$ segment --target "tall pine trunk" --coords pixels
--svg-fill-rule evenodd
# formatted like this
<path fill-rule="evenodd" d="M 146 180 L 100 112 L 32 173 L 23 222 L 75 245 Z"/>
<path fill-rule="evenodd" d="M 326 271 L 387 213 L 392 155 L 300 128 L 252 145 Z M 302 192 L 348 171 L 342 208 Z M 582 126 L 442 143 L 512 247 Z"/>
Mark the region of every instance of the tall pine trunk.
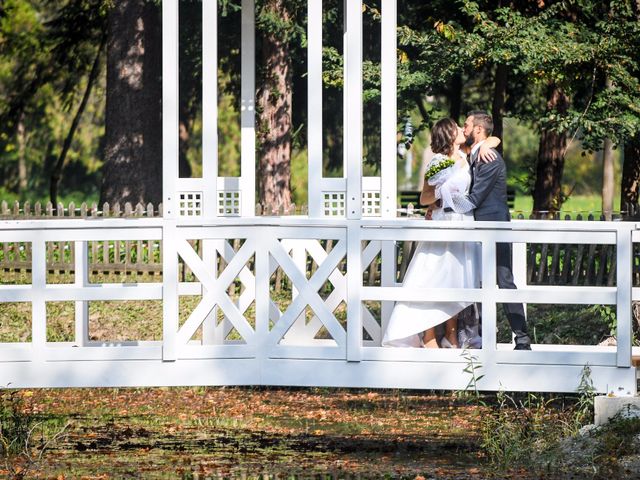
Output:
<path fill-rule="evenodd" d="M 459 121 L 462 114 L 462 97 L 463 83 L 461 74 L 457 73 L 452 76 L 449 87 L 448 91 L 449 107 L 449 115 L 453 120 Z"/>
<path fill-rule="evenodd" d="M 147 0 L 119 0 L 109 12 L 108 20 L 105 160 L 101 193 L 101 202 L 161 203 L 162 198 L 162 157 L 161 82 L 162 52 L 161 19 L 159 6 Z"/>
<path fill-rule="evenodd" d="M 624 146 L 624 160 L 622 172 L 621 191 L 621 209 L 634 214 L 638 208 L 640 197 L 640 132 L 632 138 L 627 139 Z"/>
<path fill-rule="evenodd" d="M 18 148 L 18 189 L 20 196 L 26 196 L 28 184 L 28 170 L 26 156 L 26 130 L 24 122 L 24 112 L 22 112 L 17 123 L 16 133 Z"/>
<path fill-rule="evenodd" d="M 262 40 L 262 65 L 264 76 L 257 97 L 259 120 L 258 136 L 260 144 L 259 150 L 258 183 L 260 202 L 267 213 L 281 208 L 287 208 L 291 205 L 290 172 L 292 132 L 292 65 L 288 44 L 283 35 L 276 31 L 267 31 Z M 290 21 L 290 16 L 285 0 L 267 0 L 266 10 L 273 12 L 284 22 Z"/>
<path fill-rule="evenodd" d="M 614 200 L 614 159 L 613 142 L 609 139 L 605 139 L 602 153 L 603 163 L 602 199 L 602 210 L 607 220 L 611 220 Z"/>
<path fill-rule="evenodd" d="M 537 162 L 535 185 L 533 195 L 534 203 L 533 208 L 534 212 L 546 211 L 553 212 L 558 211 L 562 204 L 562 180 L 564 165 L 564 157 L 567 144 L 567 133 L 557 131 L 551 128 L 546 128 L 541 131 Z M 547 90 L 547 112 L 556 112 L 560 115 L 564 115 L 569 107 L 569 98 L 557 84 L 550 84 Z"/>

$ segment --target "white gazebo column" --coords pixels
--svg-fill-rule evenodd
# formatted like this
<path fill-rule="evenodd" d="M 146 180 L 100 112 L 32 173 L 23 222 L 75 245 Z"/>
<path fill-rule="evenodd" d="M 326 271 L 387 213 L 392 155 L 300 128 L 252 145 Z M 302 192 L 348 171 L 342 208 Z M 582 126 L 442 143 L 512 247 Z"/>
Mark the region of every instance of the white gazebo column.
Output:
<path fill-rule="evenodd" d="M 255 173 L 256 167 L 255 136 L 255 0 L 242 0 L 241 27 L 241 160 L 240 190 L 241 194 L 241 216 L 255 216 Z"/>
<path fill-rule="evenodd" d="M 396 217 L 397 173 L 397 164 L 396 160 L 397 152 L 396 136 L 397 132 L 397 31 L 397 0 L 382 0 L 381 7 L 381 175 L 382 179 L 381 186 L 381 217 L 386 218 Z"/>
<path fill-rule="evenodd" d="M 320 180 L 323 176 L 323 92 L 322 69 L 322 0 L 308 0 L 308 20 L 307 33 L 308 45 L 307 49 L 308 55 L 308 70 L 307 75 L 308 95 L 308 199 L 309 217 L 323 217 L 323 201 L 322 184 Z"/>
<path fill-rule="evenodd" d="M 178 209 L 177 189 L 179 149 L 178 138 L 178 100 L 179 96 L 178 81 L 178 58 L 179 54 L 178 39 L 178 0 L 163 0 L 162 5 L 163 60 L 162 103 L 163 139 L 163 196 L 164 200 L 163 249 L 163 361 L 176 361 L 176 339 L 178 324 L 178 301 L 177 248 L 174 236 Z"/>
<path fill-rule="evenodd" d="M 204 0 L 202 4 L 202 126 L 202 175 L 208 187 L 212 198 L 207 198 L 204 204 L 204 216 L 209 217 L 214 217 L 218 215 L 217 183 L 215 180 L 218 175 L 218 79 L 217 71 L 218 65 L 218 33 L 217 0 Z"/>
<path fill-rule="evenodd" d="M 176 218 L 178 214 L 177 204 L 178 200 L 176 196 L 177 192 L 176 184 L 178 178 L 179 144 L 178 140 L 179 126 L 178 101 L 179 97 L 179 80 L 178 76 L 179 68 L 178 60 L 179 56 L 178 17 L 178 0 L 162 0 L 162 47 L 163 51 L 162 80 L 163 164 L 163 218 Z"/>
<path fill-rule="evenodd" d="M 362 84 L 362 1 L 349 0 L 345 2 L 346 29 L 345 33 L 344 74 L 344 100 L 345 106 L 344 139 L 345 164 L 347 180 L 346 217 L 350 219 L 360 219 L 362 215 L 362 146 L 363 136 L 362 121 L 363 117 Z"/>
<path fill-rule="evenodd" d="M 217 179 L 218 175 L 218 56 L 218 29 L 217 0 L 202 1 L 202 116 L 202 176 L 207 189 L 207 194 L 203 207 L 204 215 L 209 218 L 218 216 L 219 212 L 218 207 L 219 203 Z M 217 306 L 212 309 L 203 323 L 202 338 L 203 344 L 221 344 L 225 341 L 222 327 L 216 329 Z M 222 242 L 217 240 L 204 239 L 202 248 L 203 261 L 211 268 L 217 277 L 217 254 L 216 247 L 223 248 Z M 206 292 L 204 290 L 200 293 L 204 296 Z"/>
<path fill-rule="evenodd" d="M 362 216 L 362 145 L 363 138 L 362 121 L 363 116 L 362 97 L 362 1 L 349 0 L 344 2 L 346 22 L 345 41 L 344 97 L 345 109 L 344 132 L 344 143 L 346 179 L 346 216 L 349 221 L 347 236 L 347 263 L 348 267 L 347 278 L 347 348 L 346 357 L 348 361 L 360 361 L 362 353 L 362 342 L 363 332 L 361 294 L 362 276 L 361 272 L 362 254 L 360 228 L 359 220 Z"/>
<path fill-rule="evenodd" d="M 382 0 L 381 7 L 381 179 L 381 217 L 386 218 L 396 218 L 397 196 L 397 60 L 397 0 Z M 395 285 L 396 277 L 396 250 L 394 242 L 382 242 L 382 250 L 381 287 L 391 287 Z M 383 301 L 381 305 L 381 333 L 380 338 L 382 338 L 395 303 L 391 301 Z"/>

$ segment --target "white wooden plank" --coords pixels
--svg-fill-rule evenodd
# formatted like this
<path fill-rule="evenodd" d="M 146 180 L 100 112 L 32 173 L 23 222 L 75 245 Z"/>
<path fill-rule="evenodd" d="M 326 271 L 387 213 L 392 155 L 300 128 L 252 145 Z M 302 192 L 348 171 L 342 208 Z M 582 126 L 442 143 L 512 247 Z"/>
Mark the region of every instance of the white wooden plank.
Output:
<path fill-rule="evenodd" d="M 30 301 L 34 298 L 33 291 L 31 285 L 27 286 L 19 285 L 0 285 L 0 302 L 25 302 Z"/>
<path fill-rule="evenodd" d="M 502 243 L 543 243 L 550 244 L 557 243 L 562 244 L 566 243 L 585 244 L 615 244 L 615 232 L 596 232 L 587 230 L 579 232 L 520 231 L 501 230 L 499 231 L 471 228 L 481 222 L 467 222 L 470 228 L 466 229 L 456 228 L 455 222 L 447 222 L 449 228 L 416 228 L 392 229 L 363 229 L 363 238 L 368 240 L 407 241 L 412 240 L 450 242 L 476 242 L 484 240 L 490 240 Z"/>
<path fill-rule="evenodd" d="M 81 303 L 89 301 L 137 300 L 159 300 L 163 299 L 163 285 L 151 283 L 141 283 L 137 284 L 94 284 L 83 287 L 70 284 L 63 284 L 47 285 L 42 294 L 45 301 L 76 301 Z"/>
<path fill-rule="evenodd" d="M 514 290 L 501 289 L 488 287 L 492 301 L 499 303 L 519 303 L 570 304 L 616 304 L 616 287 L 575 287 L 553 286 L 527 286 L 526 288 Z M 438 288 L 426 289 L 397 286 L 399 287 L 362 287 L 362 300 L 412 301 L 416 302 L 425 301 L 468 301 L 472 302 L 479 301 L 484 297 L 483 289 L 460 289 Z"/>

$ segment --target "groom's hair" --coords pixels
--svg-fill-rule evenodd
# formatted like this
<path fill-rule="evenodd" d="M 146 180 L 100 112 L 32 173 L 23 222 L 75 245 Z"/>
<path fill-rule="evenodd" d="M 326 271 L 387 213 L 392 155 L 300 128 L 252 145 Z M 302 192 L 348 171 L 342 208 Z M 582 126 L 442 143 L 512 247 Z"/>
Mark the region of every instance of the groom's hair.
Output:
<path fill-rule="evenodd" d="M 491 136 L 493 129 L 493 121 L 491 116 L 488 112 L 481 110 L 476 110 L 468 113 L 467 116 L 472 116 L 474 126 L 481 126 L 485 130 L 487 137 Z"/>

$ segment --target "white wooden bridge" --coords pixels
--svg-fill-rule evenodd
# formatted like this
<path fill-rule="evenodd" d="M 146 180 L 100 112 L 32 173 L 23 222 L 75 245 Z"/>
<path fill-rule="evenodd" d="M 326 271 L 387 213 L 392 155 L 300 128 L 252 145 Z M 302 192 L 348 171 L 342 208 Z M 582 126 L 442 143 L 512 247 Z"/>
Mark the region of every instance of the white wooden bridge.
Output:
<path fill-rule="evenodd" d="M 214 0 L 203 0 L 203 91 L 204 125 L 202 178 L 178 178 L 177 62 L 179 17 L 177 0 L 163 0 L 164 217 L 158 219 L 16 220 L 0 222 L 0 242 L 30 245 L 33 259 L 29 283 L 18 285 L 0 281 L 0 309 L 6 303 L 25 302 L 31 305 L 31 335 L 28 342 L 0 343 L 0 386 L 24 387 L 195 385 L 277 385 L 464 389 L 469 383 L 468 362 L 457 349 L 397 349 L 380 347 L 380 341 L 395 300 L 462 300 L 482 303 L 483 347 L 469 352 L 476 357 L 479 389 L 575 392 L 587 364 L 596 390 L 624 395 L 636 395 L 636 369 L 632 364 L 632 300 L 640 300 L 640 289 L 632 286 L 633 243 L 640 243 L 640 225 L 632 222 L 516 221 L 509 223 L 429 222 L 396 217 L 396 1 L 382 0 L 382 144 L 381 177 L 362 177 L 362 9 L 359 1 L 345 2 L 345 177 L 324 179 L 322 169 L 322 1 L 309 0 L 308 45 L 309 119 L 309 216 L 299 217 L 255 217 L 254 44 L 253 1 L 243 0 L 242 25 L 242 174 L 236 178 L 217 176 L 217 14 Z M 532 351 L 513 351 L 513 345 L 497 343 L 496 314 L 500 303 L 613 305 L 617 314 L 617 346 L 533 344 Z M 482 250 L 482 288 L 415 290 L 396 284 L 396 242 L 410 240 L 478 242 Z M 525 281 L 527 243 L 615 245 L 616 279 L 614 286 L 530 286 Z M 88 264 L 89 242 L 114 240 L 162 241 L 163 275 L 160 283 L 90 283 Z M 163 301 L 163 339 L 156 341 L 90 341 L 89 303 L 95 301 Z M 48 284 L 46 260 L 47 243 L 62 240 L 75 243 L 75 275 L 70 284 Z M 63 301 L 75 303 L 75 340 L 67 343 L 47 340 L 47 303 Z M 499 290 L 495 283 L 495 243 L 514 243 L 514 272 L 519 290 Z M 278 266 L 293 284 L 290 301 L 280 306 L 270 287 L 271 277 Z M 381 285 L 365 285 L 362 272 L 373 262 L 380 262 Z M 179 281 L 179 263 L 187 265 L 195 275 L 194 281 Z M 181 311 L 181 298 L 196 297 L 199 305 L 190 312 Z M 228 286 L 239 281 L 243 289 L 238 297 L 229 296 Z M 318 268 L 308 277 L 304 266 L 311 258 Z M 193 249 L 191 240 L 203 241 L 202 255 Z M 216 270 L 218 255 L 225 259 L 226 268 Z M 239 249 L 231 246 L 234 239 L 241 239 Z"/>

